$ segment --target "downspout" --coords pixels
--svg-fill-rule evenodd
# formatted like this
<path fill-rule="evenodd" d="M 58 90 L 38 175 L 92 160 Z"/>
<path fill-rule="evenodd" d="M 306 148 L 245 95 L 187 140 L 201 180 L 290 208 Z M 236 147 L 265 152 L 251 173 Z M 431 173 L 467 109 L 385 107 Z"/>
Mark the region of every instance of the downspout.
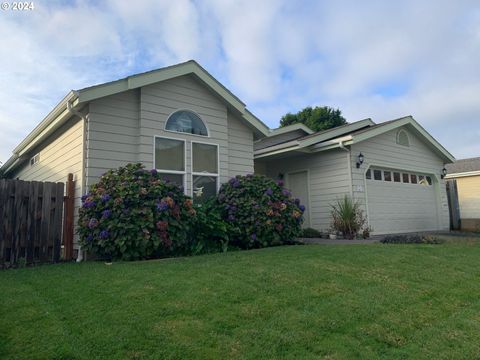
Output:
<path fill-rule="evenodd" d="M 347 156 L 348 170 L 350 186 L 350 194 L 352 201 L 353 199 L 353 186 L 352 171 L 351 154 L 351 150 L 348 148 L 346 148 L 342 141 L 340 142 L 339 143 L 339 148 L 347 152 Z"/>
<path fill-rule="evenodd" d="M 84 159 L 85 163 L 84 172 L 84 176 L 85 182 L 84 187 L 86 190 L 86 183 L 88 176 L 88 158 L 89 160 L 88 151 L 89 151 L 88 140 L 89 126 L 88 117 L 83 114 L 75 109 L 72 105 L 70 101 L 67 101 L 67 109 L 69 113 L 78 117 L 82 119 L 84 122 L 86 130 L 85 143 L 86 151 L 86 155 Z M 83 261 L 83 252 L 80 245 L 79 245 L 77 257 L 76 262 L 80 262 Z"/>

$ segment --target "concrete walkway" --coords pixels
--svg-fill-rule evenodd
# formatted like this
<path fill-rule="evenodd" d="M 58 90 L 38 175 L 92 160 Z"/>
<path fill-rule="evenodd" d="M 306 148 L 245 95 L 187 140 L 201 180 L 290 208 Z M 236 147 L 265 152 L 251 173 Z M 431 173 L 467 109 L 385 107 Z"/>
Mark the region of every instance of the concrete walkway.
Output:
<path fill-rule="evenodd" d="M 377 243 L 380 241 L 381 237 L 377 238 L 373 237 L 369 239 L 362 239 L 358 240 L 356 239 L 352 240 L 344 239 L 334 239 L 336 240 L 321 238 L 299 238 L 298 240 L 305 244 L 323 244 L 327 245 L 338 244 L 344 245 L 361 244 L 370 244 Z"/>

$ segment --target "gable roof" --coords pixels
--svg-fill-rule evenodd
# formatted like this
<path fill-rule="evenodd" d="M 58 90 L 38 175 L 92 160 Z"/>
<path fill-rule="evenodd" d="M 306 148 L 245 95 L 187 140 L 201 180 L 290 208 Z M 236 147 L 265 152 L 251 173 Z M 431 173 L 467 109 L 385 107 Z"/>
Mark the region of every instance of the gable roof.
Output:
<path fill-rule="evenodd" d="M 269 135 L 270 129 L 259 119 L 249 111 L 244 103 L 197 63 L 193 59 L 183 63 L 147 72 L 134 75 L 121 79 L 77 90 L 70 91 L 52 110 L 13 151 L 13 155 L 8 159 L 2 167 L 6 172 L 10 171 L 24 159 L 23 155 L 44 140 L 74 115 L 81 115 L 77 112 L 84 107 L 88 102 L 96 99 L 149 85 L 158 82 L 186 75 L 192 75 L 206 86 L 225 102 L 227 106 L 241 117 L 257 136 L 264 137 Z"/>
<path fill-rule="evenodd" d="M 450 178 L 459 176 L 463 176 L 480 175 L 480 157 L 473 158 L 461 159 L 451 164 L 446 165 L 447 173 L 446 178 Z"/>
<path fill-rule="evenodd" d="M 451 163 L 456 159 L 436 140 L 421 126 L 414 120 L 412 116 L 407 116 L 401 118 L 388 121 L 378 124 L 376 124 L 370 119 L 363 120 L 306 136 L 302 138 L 278 146 L 259 150 L 255 152 L 255 158 L 261 158 L 280 154 L 280 153 L 292 151 L 311 152 L 316 152 L 350 145 L 361 142 L 403 126 L 407 126 L 423 139 L 446 163 Z"/>
<path fill-rule="evenodd" d="M 269 134 L 268 137 L 280 135 L 286 133 L 298 130 L 302 130 L 305 134 L 309 135 L 314 133 L 314 131 L 307 126 L 302 123 L 297 123 L 282 127 L 280 127 L 275 129 L 271 129 Z"/>

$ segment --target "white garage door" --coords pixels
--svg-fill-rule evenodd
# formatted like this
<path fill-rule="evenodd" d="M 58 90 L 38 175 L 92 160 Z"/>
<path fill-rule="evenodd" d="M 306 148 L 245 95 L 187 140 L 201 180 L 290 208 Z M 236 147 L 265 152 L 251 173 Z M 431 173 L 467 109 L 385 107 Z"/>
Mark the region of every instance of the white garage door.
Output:
<path fill-rule="evenodd" d="M 366 175 L 369 217 L 369 222 L 375 234 L 398 233 L 407 232 L 436 230 L 438 226 L 437 210 L 435 190 L 430 176 L 423 174 L 408 172 L 374 168 L 368 170 Z"/>

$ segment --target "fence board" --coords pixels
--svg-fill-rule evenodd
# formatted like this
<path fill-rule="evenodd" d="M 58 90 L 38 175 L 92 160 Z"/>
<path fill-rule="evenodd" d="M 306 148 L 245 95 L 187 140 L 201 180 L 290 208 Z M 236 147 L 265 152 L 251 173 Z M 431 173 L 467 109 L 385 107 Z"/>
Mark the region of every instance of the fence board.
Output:
<path fill-rule="evenodd" d="M 39 262 L 58 262 L 61 256 L 62 232 L 68 231 L 63 229 L 64 195 L 64 183 L 38 182 L 30 182 L 19 180 L 9 180 L 1 179 L 0 184 L 0 268 L 15 266 L 24 261 L 28 264 Z M 67 229 L 70 233 L 73 229 Z"/>

